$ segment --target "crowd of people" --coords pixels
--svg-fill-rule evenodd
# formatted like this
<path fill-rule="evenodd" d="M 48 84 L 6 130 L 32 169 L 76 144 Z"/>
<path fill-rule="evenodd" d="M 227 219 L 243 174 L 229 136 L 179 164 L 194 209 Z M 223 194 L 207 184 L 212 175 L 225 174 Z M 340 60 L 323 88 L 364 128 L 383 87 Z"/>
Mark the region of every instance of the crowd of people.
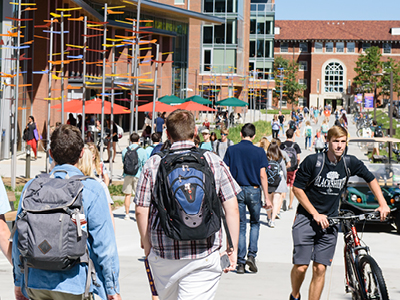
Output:
<path fill-rule="evenodd" d="M 290 275 L 292 287 L 290 300 L 299 300 L 301 286 L 309 264 L 313 261 L 313 273 L 308 299 L 319 299 L 322 292 L 326 268 L 331 263 L 336 244 L 338 227 L 329 227 L 327 216 L 337 216 L 340 194 L 346 187 L 348 169 L 352 175 L 358 175 L 366 181 L 377 198 L 382 220 L 390 213 L 377 181 L 360 160 L 344 153 L 348 136 L 345 125 L 328 127 L 330 114 L 324 112 L 323 124 L 314 132 L 310 122 L 318 123 L 322 108 L 311 107 L 291 112 L 285 133 L 286 140 L 282 141 L 285 117 L 281 112 L 272 119 L 272 138 L 264 137 L 255 146 L 256 127 L 250 123 L 244 124 L 240 130 L 241 141 L 235 145 L 228 137 L 229 131 L 224 122 L 219 122 L 220 139 L 211 129 L 207 120 L 198 129 L 192 112 L 178 109 L 167 116 L 159 114 L 149 144 L 141 147 L 139 134 L 135 132 L 129 136 L 130 144 L 122 153 L 124 180 L 123 185 L 125 220 L 130 220 L 130 206 L 134 201 L 137 226 L 141 237 L 140 242 L 154 278 L 155 287 L 160 299 L 183 299 L 190 298 L 213 299 L 222 273 L 236 270 L 237 274 L 246 274 L 246 266 L 250 272 L 258 273 L 257 258 L 261 210 L 266 209 L 268 226 L 274 229 L 281 212 L 293 209 L 294 195 L 299 202 L 293 229 L 293 267 Z M 5 227 L 3 214 L 10 209 L 4 187 L 0 184 L 0 248 L 14 266 L 15 299 L 86 299 L 87 293 L 95 293 L 103 299 L 120 299 L 119 264 L 115 236 L 115 226 L 111 206 L 113 202 L 108 190 L 110 179 L 97 147 L 92 141 L 84 141 L 73 119 L 69 119 L 69 124 L 57 126 L 51 135 L 50 152 L 55 164 L 50 176 L 42 176 L 48 185 L 42 184 L 43 192 L 31 192 L 42 177 L 31 180 L 25 186 L 18 210 L 17 228 L 11 245 L 5 237 L 10 235 Z M 69 263 L 66 270 L 46 268 L 43 263 L 38 267 L 32 258 L 48 252 L 56 247 L 47 240 L 27 241 L 23 233 L 24 215 L 30 213 L 20 204 L 24 201 L 37 201 L 36 194 L 48 197 L 54 202 L 64 185 L 74 195 L 74 201 L 82 199 L 82 215 L 65 208 L 68 217 L 74 218 L 78 233 L 88 235 L 86 258 Z M 313 143 L 316 152 L 300 162 L 301 149 L 294 136 L 300 136 L 302 125 L 306 151 Z M 31 241 L 41 251 L 27 254 L 23 249 Z M 222 249 L 222 218 L 228 241 L 226 249 Z M 247 239 L 247 223 L 246 210 L 250 215 L 250 231 Z M 33 128 L 34 120 L 31 116 L 28 131 Z M 164 128 L 168 139 L 162 142 Z M 173 196 L 173 205 L 166 200 Z M 329 184 L 333 180 L 337 183 Z"/>

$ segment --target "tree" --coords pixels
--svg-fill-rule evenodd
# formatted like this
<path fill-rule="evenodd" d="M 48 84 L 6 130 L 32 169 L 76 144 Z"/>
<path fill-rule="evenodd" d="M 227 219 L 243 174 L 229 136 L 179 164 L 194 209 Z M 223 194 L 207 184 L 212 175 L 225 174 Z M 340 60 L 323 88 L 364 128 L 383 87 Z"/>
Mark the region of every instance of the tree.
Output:
<path fill-rule="evenodd" d="M 396 63 L 396 61 L 389 57 L 387 61 L 383 62 L 382 65 L 383 75 L 381 79 L 380 86 L 382 89 L 379 95 L 383 95 L 387 97 L 388 98 L 390 98 L 390 74 L 392 70 L 393 72 L 393 92 L 397 94 L 399 99 L 400 87 L 400 63 Z"/>
<path fill-rule="evenodd" d="M 293 60 L 286 59 L 280 56 L 275 57 L 274 64 L 274 74 L 276 85 L 276 92 L 278 99 L 280 95 L 280 81 L 283 80 L 283 91 L 286 96 L 288 104 L 296 103 L 298 98 L 301 94 L 299 93 L 307 89 L 305 85 L 298 83 L 297 76 L 299 69 L 299 64 Z M 283 68 L 283 70 L 277 69 L 279 68 Z M 283 78 L 279 77 L 283 74 Z"/>
<path fill-rule="evenodd" d="M 378 76 L 373 76 L 373 74 L 381 73 L 382 67 L 380 48 L 375 46 L 367 49 L 365 51 L 366 54 L 361 54 L 359 57 L 354 70 L 358 75 L 353 79 L 353 83 L 358 87 L 363 89 L 365 91 L 372 92 L 375 87 L 375 83 L 377 83 L 377 88 L 380 88 L 379 80 Z"/>

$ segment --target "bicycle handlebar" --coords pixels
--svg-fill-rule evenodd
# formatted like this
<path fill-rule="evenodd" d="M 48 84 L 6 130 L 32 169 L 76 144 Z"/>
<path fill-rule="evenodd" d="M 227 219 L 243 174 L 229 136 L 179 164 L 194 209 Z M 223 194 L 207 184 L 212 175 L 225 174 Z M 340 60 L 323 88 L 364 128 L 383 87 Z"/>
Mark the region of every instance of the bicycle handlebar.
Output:
<path fill-rule="evenodd" d="M 330 226 L 338 224 L 343 221 L 348 220 L 352 220 L 361 221 L 368 220 L 379 219 L 380 217 L 380 212 L 378 211 L 373 211 L 375 212 L 366 213 L 357 215 L 349 214 L 341 216 L 333 217 L 329 217 L 327 218 Z"/>

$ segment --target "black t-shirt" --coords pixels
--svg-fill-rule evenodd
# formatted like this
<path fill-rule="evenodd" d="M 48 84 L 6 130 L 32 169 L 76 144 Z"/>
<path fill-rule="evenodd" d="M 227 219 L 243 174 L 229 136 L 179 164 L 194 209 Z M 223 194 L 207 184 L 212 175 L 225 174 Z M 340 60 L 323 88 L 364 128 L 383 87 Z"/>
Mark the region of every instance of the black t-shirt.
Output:
<path fill-rule="evenodd" d="M 279 115 L 278 117 L 280 124 L 283 124 L 284 122 L 284 117 L 285 119 L 284 115 Z"/>
<path fill-rule="evenodd" d="M 294 141 L 286 141 L 281 143 L 280 149 L 283 150 L 285 149 L 285 145 L 287 147 L 292 147 L 292 145 L 295 144 L 293 147 L 296 151 L 298 155 L 299 154 L 301 153 L 301 150 L 298 144 L 293 142 Z"/>
<path fill-rule="evenodd" d="M 347 176 L 343 158 L 335 165 L 329 161 L 325 153 L 322 154 L 325 155 L 325 163 L 320 175 L 307 188 L 307 184 L 315 178 L 316 174 L 320 169 L 316 167 L 317 159 L 318 154 L 308 155 L 301 164 L 296 174 L 294 185 L 297 188 L 304 190 L 311 203 L 320 214 L 324 214 L 328 216 L 337 216 L 338 212 L 340 196 L 345 187 L 346 179 Z M 350 159 L 350 164 L 349 166 L 351 177 L 356 175 L 362 178 L 368 183 L 372 181 L 375 177 L 366 167 L 363 162 L 362 162 L 354 156 L 349 155 Z M 309 216 L 309 213 L 299 204 L 296 212 Z"/>

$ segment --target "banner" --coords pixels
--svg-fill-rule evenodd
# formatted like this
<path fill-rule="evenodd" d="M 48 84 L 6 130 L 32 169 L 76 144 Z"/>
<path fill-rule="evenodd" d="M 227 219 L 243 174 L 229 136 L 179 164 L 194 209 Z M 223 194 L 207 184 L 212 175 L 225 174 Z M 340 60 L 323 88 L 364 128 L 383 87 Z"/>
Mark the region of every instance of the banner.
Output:
<path fill-rule="evenodd" d="M 362 94 L 358 94 L 356 95 L 355 96 L 355 101 L 356 103 L 361 104 L 362 102 Z"/>
<path fill-rule="evenodd" d="M 364 96 L 365 105 L 365 109 L 373 109 L 374 107 L 374 94 L 372 93 L 366 93 Z"/>

